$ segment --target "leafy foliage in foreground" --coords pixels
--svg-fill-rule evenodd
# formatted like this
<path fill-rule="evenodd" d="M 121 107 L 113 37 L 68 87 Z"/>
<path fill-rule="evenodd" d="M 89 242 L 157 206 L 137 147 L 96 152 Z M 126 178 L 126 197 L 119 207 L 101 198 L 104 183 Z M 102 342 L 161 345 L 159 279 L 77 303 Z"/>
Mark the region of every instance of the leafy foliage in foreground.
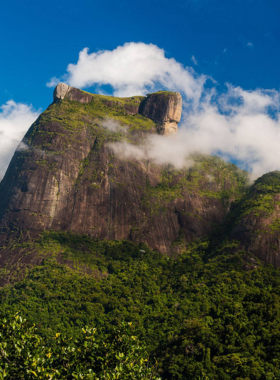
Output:
<path fill-rule="evenodd" d="M 21 282 L 0 291 L 2 312 L 9 316 L 19 310 L 29 321 L 38 325 L 40 336 L 52 346 L 52 337 L 59 333 L 80 340 L 82 326 L 93 326 L 104 335 L 110 334 L 110 326 L 119 326 L 120 321 L 133 322 L 134 333 L 147 347 L 148 354 L 158 362 L 158 373 L 163 379 L 212 380 L 276 380 L 280 378 L 280 271 L 270 266 L 263 266 L 253 257 L 244 252 L 232 253 L 232 243 L 225 243 L 219 252 L 209 254 L 208 242 L 195 243 L 175 261 L 150 250 L 144 245 L 137 246 L 130 242 L 103 242 L 65 233 L 50 233 L 45 235 L 39 243 L 42 247 L 53 246 L 60 250 L 64 259 L 76 263 L 71 268 L 50 260 L 31 270 Z M 81 269 L 85 266 L 103 273 L 103 278 L 96 279 Z"/>
<path fill-rule="evenodd" d="M 115 328 L 111 333 L 105 337 L 93 328 L 83 328 L 81 338 L 75 339 L 63 336 L 59 333 L 55 334 L 51 345 L 38 334 L 34 325 L 30 327 L 20 316 L 16 316 L 9 320 L 1 319 L 0 330 L 0 379 L 80 379 L 113 380 L 117 379 L 156 380 L 161 380 L 153 374 L 153 370 L 147 366 L 148 356 L 145 349 L 131 332 L 130 325 L 122 324 L 119 328 Z"/>

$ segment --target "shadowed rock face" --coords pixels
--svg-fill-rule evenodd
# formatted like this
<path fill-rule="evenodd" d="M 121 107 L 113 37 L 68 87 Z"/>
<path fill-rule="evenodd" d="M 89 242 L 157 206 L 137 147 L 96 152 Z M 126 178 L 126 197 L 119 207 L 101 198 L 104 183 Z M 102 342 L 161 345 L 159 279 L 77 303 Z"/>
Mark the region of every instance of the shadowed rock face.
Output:
<path fill-rule="evenodd" d="M 0 243 L 5 246 L 15 239 L 25 239 L 38 236 L 43 230 L 69 231 L 104 239 L 129 239 L 135 242 L 145 242 L 151 247 L 169 255 L 177 255 L 184 246 L 196 238 L 205 236 L 223 221 L 229 209 L 230 201 L 235 198 L 240 171 L 233 169 L 233 165 L 227 164 L 216 158 L 197 158 L 194 168 L 176 171 L 169 166 L 160 167 L 147 160 L 126 159 L 116 156 L 110 146 L 114 142 L 126 140 L 138 145 L 148 133 L 157 133 L 158 127 L 179 122 L 181 111 L 181 97 L 176 93 L 162 93 L 151 95 L 146 99 L 142 97 L 118 98 L 89 94 L 69 86 L 58 85 L 54 93 L 54 102 L 38 119 L 30 128 L 23 140 L 29 149 L 15 153 L 4 178 L 0 185 Z M 104 120 L 112 119 L 125 127 L 113 131 L 104 127 Z M 15 259 L 24 262 L 36 262 L 40 259 L 35 255 L 25 256 L 19 252 Z M 10 250 L 6 248 L 1 250 L 0 265 L 6 265 Z M 222 198 L 226 191 L 226 199 Z M 140 113 L 134 113 L 136 108 Z"/>
<path fill-rule="evenodd" d="M 139 112 L 146 117 L 150 118 L 155 121 L 158 125 L 158 130 L 161 134 L 165 135 L 169 135 L 177 132 L 178 128 L 177 126 L 181 118 L 182 108 L 182 98 L 180 93 L 159 92 L 154 94 L 149 94 L 145 100 L 141 104 Z"/>

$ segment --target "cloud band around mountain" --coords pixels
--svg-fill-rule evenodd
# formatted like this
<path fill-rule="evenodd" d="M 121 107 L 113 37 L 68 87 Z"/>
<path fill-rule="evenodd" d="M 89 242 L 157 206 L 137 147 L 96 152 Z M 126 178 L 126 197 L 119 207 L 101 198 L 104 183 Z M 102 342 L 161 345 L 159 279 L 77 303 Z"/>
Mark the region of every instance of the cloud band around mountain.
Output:
<path fill-rule="evenodd" d="M 81 88 L 85 88 L 95 85 L 111 85 L 115 96 L 128 96 L 146 93 L 163 89 L 181 92 L 184 102 L 184 110 L 178 138 L 172 140 L 170 150 L 170 158 L 177 155 L 179 163 L 186 154 L 196 151 L 207 154 L 218 154 L 228 160 L 237 162 L 239 166 L 252 172 L 253 177 L 257 177 L 265 172 L 280 169 L 280 154 L 279 91 L 258 89 L 250 91 L 228 84 L 225 91 L 221 91 L 219 85 L 213 80 L 205 75 L 197 75 L 193 69 L 184 66 L 172 58 L 166 58 L 164 51 L 155 45 L 140 43 L 128 43 L 111 51 L 107 50 L 91 53 L 87 47 L 79 53 L 78 63 L 68 65 L 67 72 L 63 77 L 70 85 Z M 47 85 L 54 85 L 61 79 L 53 78 Z"/>

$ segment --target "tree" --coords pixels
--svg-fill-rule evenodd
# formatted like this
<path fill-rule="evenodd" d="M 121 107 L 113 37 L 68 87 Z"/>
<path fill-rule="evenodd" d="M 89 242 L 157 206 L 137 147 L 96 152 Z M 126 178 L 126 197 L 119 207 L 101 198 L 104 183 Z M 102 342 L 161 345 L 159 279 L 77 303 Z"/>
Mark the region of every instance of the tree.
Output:
<path fill-rule="evenodd" d="M 149 380 L 161 380 L 156 374 L 154 367 L 149 366 L 149 360 L 145 347 L 132 333 L 132 325 L 123 323 L 118 327 L 113 328 L 111 332 L 106 335 L 101 331 L 87 327 L 82 330 L 82 337 L 74 340 L 57 332 L 52 342 L 47 342 L 38 334 L 35 326 L 30 326 L 20 315 L 16 315 L 11 318 L 2 318 L 0 325 L 0 379 L 47 379 L 51 380 L 60 379 L 85 379 L 108 380 L 122 379 Z"/>

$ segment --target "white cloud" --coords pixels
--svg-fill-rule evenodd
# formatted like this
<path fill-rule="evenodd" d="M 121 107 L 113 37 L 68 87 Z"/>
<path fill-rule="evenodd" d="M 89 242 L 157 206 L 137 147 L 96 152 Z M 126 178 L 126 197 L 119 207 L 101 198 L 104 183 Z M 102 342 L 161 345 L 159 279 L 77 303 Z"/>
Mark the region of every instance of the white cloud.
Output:
<path fill-rule="evenodd" d="M 191 58 L 191 59 L 194 64 L 194 65 L 198 65 L 198 62 L 194 56 L 193 54 Z"/>
<path fill-rule="evenodd" d="M 252 49 L 254 47 L 253 43 L 249 42 L 247 43 L 247 47 L 248 47 Z"/>
<path fill-rule="evenodd" d="M 79 54 L 79 58 L 77 64 L 69 64 L 67 68 L 67 75 L 62 77 L 73 87 L 84 88 L 89 87 L 95 84 L 104 85 L 109 84 L 113 87 L 115 96 L 121 96 L 142 95 L 148 92 L 163 88 L 172 88 L 185 93 L 191 99 L 199 99 L 204 83 L 208 77 L 204 76 L 197 76 L 193 70 L 185 67 L 172 58 L 166 58 L 163 50 L 153 44 L 135 43 L 128 43 L 111 51 L 100 51 L 96 53 L 89 53 L 89 48 L 84 48 Z M 55 85 L 59 79 L 52 78 L 48 85 Z"/>
<path fill-rule="evenodd" d="M 242 105 L 238 111 L 230 113 L 230 115 L 221 114 L 217 105 L 211 105 L 207 103 L 200 110 L 187 116 L 184 123 L 180 128 L 177 134 L 168 137 L 155 135 L 148 136 L 146 145 L 141 147 L 124 143 L 120 143 L 111 145 L 117 154 L 127 157 L 131 156 L 139 159 L 148 157 L 153 160 L 158 164 L 163 164 L 172 163 L 177 169 L 190 164 L 189 155 L 197 152 L 205 154 L 218 154 L 228 161 L 233 160 L 241 162 L 240 166 L 245 169 L 250 169 L 252 172 L 252 178 L 254 179 L 266 172 L 280 169 L 280 121 L 272 118 L 264 112 L 257 111 L 249 105 Z"/>
<path fill-rule="evenodd" d="M 26 105 L 21 103 L 17 103 L 11 100 L 6 103 L 0 107 L 0 179 L 4 176 L 5 172 L 14 152 L 27 130 L 30 126 L 36 119 L 39 115 L 38 111 L 33 110 L 32 106 Z M 20 145 L 19 149 L 23 149 L 23 145 Z"/>
<path fill-rule="evenodd" d="M 123 131 L 121 132 L 127 131 L 128 128 L 126 126 L 122 126 L 118 121 L 108 118 L 107 118 L 102 121 L 101 126 L 111 131 L 112 132 Z"/>
<path fill-rule="evenodd" d="M 52 77 L 49 82 L 47 82 L 46 86 L 49 87 L 55 87 L 59 82 L 60 84 L 61 80 L 55 77 Z"/>
<path fill-rule="evenodd" d="M 152 44 L 136 43 L 128 43 L 111 51 L 100 51 L 96 53 L 89 53 L 87 47 L 80 52 L 77 64 L 69 64 L 63 77 L 71 85 L 82 88 L 96 84 L 100 85 L 109 84 L 113 87 L 114 95 L 127 96 L 142 94 L 160 89 L 165 89 L 182 92 L 184 103 L 184 111 L 178 134 L 169 138 L 163 138 L 159 136 L 151 136 L 147 146 L 142 149 L 135 147 L 120 145 L 115 147 L 118 151 L 123 150 L 123 154 L 132 154 L 142 158 L 145 153 L 158 162 L 171 162 L 177 166 L 183 165 L 186 156 L 194 151 L 198 151 L 206 154 L 219 154 L 226 159 L 238 162 L 243 168 L 247 168 L 252 171 L 255 177 L 272 170 L 280 169 L 280 123 L 279 118 L 280 96 L 278 91 L 258 89 L 253 91 L 249 91 L 232 85 L 227 85 L 227 90 L 223 92 L 219 91 L 218 84 L 213 80 L 204 86 L 208 76 L 198 76 L 192 68 L 185 67 L 172 58 L 166 58 L 163 50 Z M 52 82 L 56 83 L 53 77 Z"/>
<path fill-rule="evenodd" d="M 235 104 L 231 107 L 227 102 L 227 93 L 222 97 L 221 103 L 227 105 L 221 110 L 220 106 L 212 103 L 206 103 L 199 112 L 195 112 L 189 115 L 186 123 L 180 131 L 181 137 L 186 143 L 186 149 L 192 150 L 192 147 L 202 153 L 216 154 L 218 153 L 228 160 L 234 160 L 239 162 L 242 167 L 252 171 L 253 179 L 266 172 L 280 169 L 280 123 L 278 119 L 278 113 L 279 103 L 275 104 L 277 98 L 279 98 L 279 94 L 274 94 L 270 95 L 266 92 L 257 91 L 247 92 L 243 90 L 237 93 L 238 101 L 241 92 L 241 103 Z M 267 107 L 273 107 L 276 117 L 272 117 Z"/>
<path fill-rule="evenodd" d="M 17 145 L 16 151 L 21 152 L 25 151 L 31 148 L 30 147 L 27 143 L 26 143 L 23 141 L 21 141 L 18 146 Z"/>
<path fill-rule="evenodd" d="M 145 145 L 135 145 L 124 142 L 111 143 L 110 146 L 118 156 L 126 158 L 132 157 L 139 160 L 144 159 L 148 159 L 159 165 L 168 164 L 172 164 L 177 169 L 184 167 L 189 167 L 193 165 L 193 160 L 188 155 L 193 152 L 189 149 L 187 141 L 181 138 L 185 137 L 181 130 L 179 133 L 171 136 L 152 135 L 148 135 Z"/>

